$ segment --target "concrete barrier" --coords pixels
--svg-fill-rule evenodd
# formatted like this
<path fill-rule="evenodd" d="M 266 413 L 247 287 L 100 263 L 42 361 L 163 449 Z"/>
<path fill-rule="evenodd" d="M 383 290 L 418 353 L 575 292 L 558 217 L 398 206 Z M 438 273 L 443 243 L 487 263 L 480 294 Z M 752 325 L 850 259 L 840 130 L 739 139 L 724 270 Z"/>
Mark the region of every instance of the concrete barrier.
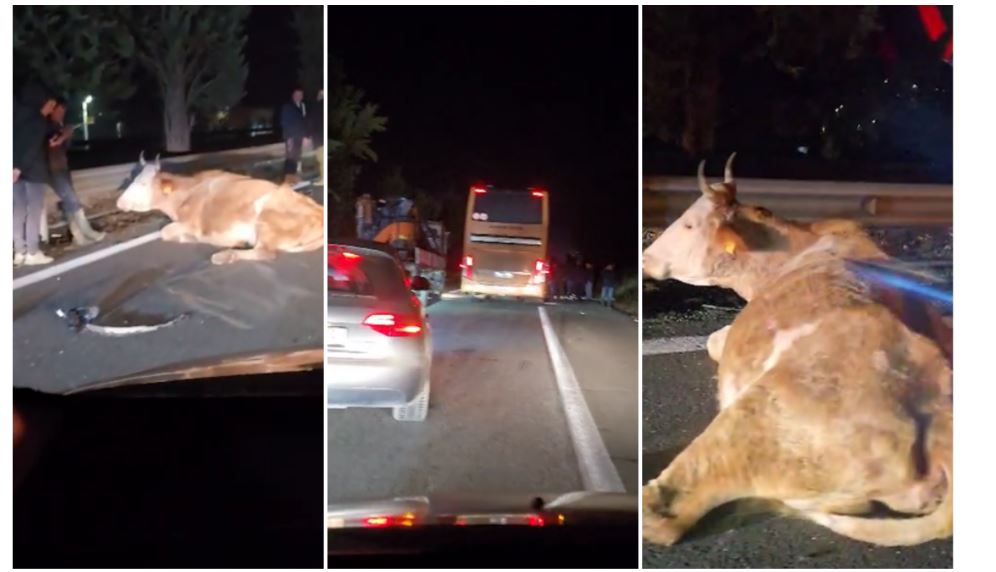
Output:
<path fill-rule="evenodd" d="M 778 216 L 803 221 L 834 217 L 845 218 L 872 225 L 951 225 L 953 221 L 953 186 L 947 185 L 786 180 L 776 179 L 749 179 L 737 178 L 737 195 L 740 202 L 766 207 Z M 700 194 L 696 177 L 646 176 L 643 180 L 643 223 L 645 227 L 663 227 L 670 223 L 694 202 Z"/>

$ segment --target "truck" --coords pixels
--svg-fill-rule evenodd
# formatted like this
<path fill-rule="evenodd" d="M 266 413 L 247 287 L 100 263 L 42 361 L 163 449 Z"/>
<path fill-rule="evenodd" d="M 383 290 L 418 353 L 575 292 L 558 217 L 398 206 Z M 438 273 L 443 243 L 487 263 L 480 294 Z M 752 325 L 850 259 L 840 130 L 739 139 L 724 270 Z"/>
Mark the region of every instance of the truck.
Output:
<path fill-rule="evenodd" d="M 378 201 L 374 214 L 373 240 L 393 247 L 397 252 L 401 263 L 410 277 L 421 276 L 427 279 L 432 287 L 429 291 L 419 293 L 421 301 L 426 304 L 430 295 L 434 295 L 438 298 L 442 293 L 446 283 L 446 260 L 449 234 L 441 221 L 422 220 L 412 199 L 403 197 Z"/>

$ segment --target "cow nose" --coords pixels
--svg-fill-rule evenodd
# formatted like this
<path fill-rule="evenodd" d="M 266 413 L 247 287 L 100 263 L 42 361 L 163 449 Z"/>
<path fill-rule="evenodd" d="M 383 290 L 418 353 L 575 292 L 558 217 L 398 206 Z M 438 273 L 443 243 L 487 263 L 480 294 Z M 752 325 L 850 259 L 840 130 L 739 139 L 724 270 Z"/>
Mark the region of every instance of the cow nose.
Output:
<path fill-rule="evenodd" d="M 656 256 L 647 252 L 643 252 L 643 272 L 645 276 L 659 280 L 663 280 L 666 276 L 666 264 Z"/>

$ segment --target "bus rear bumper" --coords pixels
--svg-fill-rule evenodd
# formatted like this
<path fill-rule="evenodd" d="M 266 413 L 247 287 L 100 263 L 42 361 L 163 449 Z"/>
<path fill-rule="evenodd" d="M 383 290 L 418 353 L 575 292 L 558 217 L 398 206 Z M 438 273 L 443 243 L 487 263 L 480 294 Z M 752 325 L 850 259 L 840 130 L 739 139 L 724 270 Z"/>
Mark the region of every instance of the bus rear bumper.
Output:
<path fill-rule="evenodd" d="M 547 284 L 506 285 L 487 284 L 465 279 L 461 281 L 461 292 L 468 294 L 473 294 L 506 297 L 522 297 L 540 299 L 545 298 Z"/>

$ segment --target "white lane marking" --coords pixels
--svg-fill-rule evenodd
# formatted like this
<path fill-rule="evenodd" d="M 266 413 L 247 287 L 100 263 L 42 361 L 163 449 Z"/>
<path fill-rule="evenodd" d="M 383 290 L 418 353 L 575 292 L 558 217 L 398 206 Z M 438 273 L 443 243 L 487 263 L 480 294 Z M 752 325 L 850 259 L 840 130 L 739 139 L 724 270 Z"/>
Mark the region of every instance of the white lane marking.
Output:
<path fill-rule="evenodd" d="M 72 270 L 125 251 L 160 238 L 160 232 L 157 231 L 99 250 L 45 268 L 14 280 L 13 285 L 14 290 L 51 278 Z"/>
<path fill-rule="evenodd" d="M 643 345 L 643 355 L 652 355 L 678 353 L 685 353 L 706 350 L 707 344 L 708 336 L 677 336 L 679 337 L 664 338 L 648 340 L 644 340 Z"/>
<path fill-rule="evenodd" d="M 594 421 L 569 360 L 555 333 L 545 308 L 541 306 L 537 308 L 565 414 L 578 462 L 583 485 L 586 490 L 605 492 L 626 492 L 624 487 Z"/>

